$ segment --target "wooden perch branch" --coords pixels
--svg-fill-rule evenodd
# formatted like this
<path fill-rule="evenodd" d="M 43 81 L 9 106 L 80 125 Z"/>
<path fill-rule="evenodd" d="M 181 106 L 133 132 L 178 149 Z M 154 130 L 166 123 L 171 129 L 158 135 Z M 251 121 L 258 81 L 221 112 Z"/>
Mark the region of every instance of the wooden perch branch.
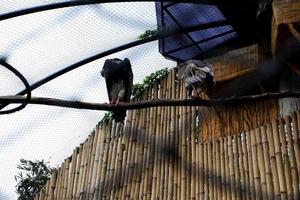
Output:
<path fill-rule="evenodd" d="M 97 103 L 91 103 L 75 101 L 70 101 L 52 98 L 32 97 L 28 103 L 31 104 L 38 104 L 43 105 L 64 107 L 81 109 L 100 110 L 106 110 L 108 111 L 113 110 L 124 109 L 128 110 L 146 108 L 152 107 L 167 106 L 210 106 L 230 104 L 247 102 L 255 100 L 260 100 L 277 98 L 300 97 L 300 91 L 283 91 L 285 92 L 271 93 L 267 93 L 256 95 L 243 96 L 239 97 L 235 97 L 212 99 L 183 99 L 185 100 L 177 99 L 170 99 L 146 101 L 134 102 L 123 104 L 116 106 L 111 105 L 106 103 L 101 104 Z M 21 103 L 25 101 L 25 97 L 21 96 L 0 96 L 0 103 L 8 103 L 12 104 Z"/>

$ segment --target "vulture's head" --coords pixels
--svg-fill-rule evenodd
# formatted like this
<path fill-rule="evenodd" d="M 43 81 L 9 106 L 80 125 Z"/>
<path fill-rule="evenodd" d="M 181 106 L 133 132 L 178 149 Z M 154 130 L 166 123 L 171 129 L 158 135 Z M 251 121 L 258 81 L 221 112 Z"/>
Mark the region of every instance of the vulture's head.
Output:
<path fill-rule="evenodd" d="M 109 59 L 105 60 L 105 61 L 104 65 L 101 71 L 101 75 L 106 78 L 107 78 L 118 73 L 121 70 L 126 68 L 130 68 L 131 66 L 131 64 L 128 58 L 126 58 L 123 60 L 122 60 L 118 58 L 112 58 L 114 59 Z"/>

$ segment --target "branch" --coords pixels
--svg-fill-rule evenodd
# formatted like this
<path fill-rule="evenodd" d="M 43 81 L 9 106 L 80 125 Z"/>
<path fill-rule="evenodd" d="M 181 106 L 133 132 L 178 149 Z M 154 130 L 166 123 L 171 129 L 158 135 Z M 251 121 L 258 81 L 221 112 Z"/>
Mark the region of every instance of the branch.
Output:
<path fill-rule="evenodd" d="M 105 110 L 109 111 L 123 109 L 129 110 L 147 108 L 153 107 L 170 106 L 212 106 L 229 104 L 233 104 L 247 102 L 255 100 L 276 99 L 281 98 L 296 97 L 300 97 L 300 91 L 282 91 L 284 92 L 271 93 L 267 93 L 256 95 L 243 96 L 239 97 L 235 97 L 212 99 L 207 100 L 205 99 L 173 99 L 155 100 L 135 102 L 126 103 L 116 106 L 111 105 L 106 103 L 101 104 L 97 103 L 91 103 L 75 101 L 70 101 L 52 98 L 34 97 L 30 98 L 29 104 L 38 104 L 43 105 L 64 107 L 81 109 L 100 110 Z M 11 103 L 15 104 L 24 102 L 25 97 L 21 96 L 0 96 L 0 103 Z"/>

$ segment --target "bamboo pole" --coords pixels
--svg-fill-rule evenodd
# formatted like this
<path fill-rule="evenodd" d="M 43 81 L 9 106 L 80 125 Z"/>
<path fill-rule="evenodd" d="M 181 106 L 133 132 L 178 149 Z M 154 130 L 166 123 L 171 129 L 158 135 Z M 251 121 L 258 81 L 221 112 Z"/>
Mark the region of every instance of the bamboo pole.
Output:
<path fill-rule="evenodd" d="M 90 164 L 92 154 L 92 150 L 94 138 L 94 134 L 90 134 L 87 143 L 87 145 L 86 160 L 84 168 L 84 173 L 83 178 L 84 176 L 83 183 L 83 199 L 87 199 L 89 194 L 88 195 L 89 187 L 90 172 L 90 168 L 91 162 Z"/>
<path fill-rule="evenodd" d="M 223 148 L 224 146 L 225 162 L 225 178 L 226 186 L 225 184 L 226 194 L 226 199 L 231 199 L 231 194 L 233 191 L 231 190 L 230 173 L 230 164 L 228 143 L 229 143 L 229 137 L 227 136 L 225 137 L 224 138 L 224 144 Z"/>
<path fill-rule="evenodd" d="M 113 147 L 113 143 L 112 139 L 115 129 L 115 122 L 111 119 L 110 119 L 108 124 L 106 132 L 105 147 L 106 147 L 105 150 L 103 166 L 103 175 L 104 177 L 101 182 L 102 182 L 102 190 L 99 191 L 103 191 L 102 192 L 100 196 L 103 199 L 109 199 L 111 186 L 111 181 L 112 183 L 111 176 L 111 164 Z"/>
<path fill-rule="evenodd" d="M 173 147 L 175 152 L 173 153 L 175 154 L 173 160 L 172 158 L 173 180 L 173 199 L 176 198 L 177 194 L 177 190 L 178 182 L 177 177 L 178 167 L 177 163 L 178 157 L 178 134 L 179 136 L 178 129 L 178 118 L 177 114 L 179 109 L 177 108 L 179 107 L 172 107 L 171 110 L 171 117 L 172 115 L 171 123 L 171 127 L 172 143 L 171 143 Z M 172 98 L 176 98 L 175 99 L 179 97 L 178 93 L 179 87 L 177 73 L 177 68 L 174 68 L 172 75 L 172 80 L 173 84 L 172 89 Z"/>
<path fill-rule="evenodd" d="M 127 173 L 129 169 L 128 170 L 129 159 L 131 151 L 131 147 L 130 142 L 131 144 L 131 140 L 132 134 L 131 136 L 131 131 L 133 127 L 133 119 L 135 115 L 136 111 L 134 109 L 133 111 L 129 111 L 126 123 L 123 134 L 124 136 L 122 140 L 122 146 L 124 147 L 122 167 L 122 171 L 120 183 L 122 189 L 119 193 L 118 198 L 120 199 L 124 199 L 126 198 L 127 182 L 127 178 L 126 173 Z"/>
<path fill-rule="evenodd" d="M 76 172 L 76 168 L 77 156 L 78 147 L 73 150 L 73 153 L 71 157 L 70 172 L 70 178 L 68 182 L 67 195 L 67 199 L 72 199 L 72 193 L 74 185 L 74 181 Z"/>
<path fill-rule="evenodd" d="M 62 179 L 63 167 L 63 163 L 59 169 L 58 177 L 57 190 L 57 199 L 61 198 L 61 189 Z"/>
<path fill-rule="evenodd" d="M 170 120 L 171 122 L 170 115 L 170 107 L 165 107 L 165 116 L 164 133 L 163 131 L 164 137 L 164 143 L 163 148 L 165 148 L 164 159 L 164 187 L 163 198 L 166 199 L 167 199 L 169 194 L 172 195 L 172 185 L 168 183 L 170 171 L 171 166 L 168 165 L 170 165 L 171 153 L 170 138 Z M 171 73 L 167 74 L 166 78 L 165 87 L 166 85 L 165 95 L 165 99 L 169 99 L 172 97 L 170 96 L 171 90 L 171 83 L 170 81 L 171 77 Z"/>
<path fill-rule="evenodd" d="M 151 139 L 150 148 L 148 152 L 150 157 L 149 165 L 150 168 L 149 173 L 151 173 L 149 177 L 149 182 L 145 182 L 147 183 L 147 199 L 151 199 L 154 197 L 155 193 L 152 188 L 156 180 L 154 175 L 156 167 L 155 165 L 157 158 L 156 138 L 156 133 L 157 113 L 157 108 L 151 108 L 150 123 L 150 134 Z M 153 90 L 153 99 L 158 99 L 158 90 L 159 84 L 158 82 L 154 85 Z"/>
<path fill-rule="evenodd" d="M 234 162 L 234 166 L 235 182 L 236 198 L 239 200 L 241 199 L 241 192 L 242 194 L 241 185 L 241 180 L 240 170 L 241 166 L 239 164 L 239 159 L 241 155 L 239 155 L 238 146 L 238 138 L 241 136 L 238 134 L 234 134 L 236 135 L 233 135 L 234 140 L 233 141 Z"/>
<path fill-rule="evenodd" d="M 262 199 L 268 199 L 267 187 L 266 178 L 265 169 L 264 158 L 262 142 L 261 133 L 261 128 L 257 128 L 255 132 L 256 141 L 257 145 L 257 159 L 258 165 L 261 181 L 261 186 L 260 184 L 262 195 Z"/>
<path fill-rule="evenodd" d="M 177 139 L 178 139 L 177 145 L 178 143 L 179 158 L 177 164 L 177 175 L 178 185 L 177 199 L 180 199 L 182 195 L 182 187 L 183 189 L 182 182 L 182 176 L 184 168 L 182 168 L 182 160 L 184 156 L 183 154 L 182 147 L 182 139 L 185 137 L 181 134 L 185 131 L 183 125 L 183 120 L 184 112 L 183 107 L 179 107 L 178 110 L 179 110 L 178 121 L 178 122 L 179 131 Z M 182 80 L 180 80 L 179 85 L 179 98 L 182 99 L 184 98 L 184 94 L 185 90 L 184 84 Z"/>
<path fill-rule="evenodd" d="M 147 137 L 147 133 L 145 131 L 146 122 L 147 114 L 147 109 L 142 109 L 141 112 L 140 116 L 137 122 L 137 138 L 135 144 L 135 152 L 134 157 L 135 157 L 134 161 L 133 180 L 132 178 L 134 184 L 132 186 L 131 194 L 133 194 L 133 199 L 139 199 L 139 195 L 142 195 L 141 191 L 142 173 L 144 166 L 144 162 L 143 155 L 144 153 L 145 139 Z M 147 92 L 148 91 L 144 92 L 144 99 L 147 98 Z"/>
<path fill-rule="evenodd" d="M 101 191 L 100 191 L 102 186 L 101 185 L 102 172 L 103 168 L 103 164 L 104 160 L 103 161 L 105 146 L 105 139 L 106 135 L 105 129 L 106 131 L 107 122 L 105 122 L 100 125 L 98 135 L 99 133 L 99 146 L 101 147 L 98 147 L 99 151 L 99 155 L 97 159 L 99 160 L 96 174 L 95 183 L 95 187 L 94 191 L 93 200 L 96 200 L 100 198 L 99 196 Z"/>
<path fill-rule="evenodd" d="M 75 168 L 75 174 L 73 188 L 74 188 L 72 192 L 72 199 L 76 199 L 76 197 L 78 189 L 79 173 L 80 173 L 81 159 L 82 153 L 81 153 L 83 149 L 83 144 L 80 144 L 80 145 L 77 152 L 77 156 Z"/>
<path fill-rule="evenodd" d="M 121 135 L 120 147 L 118 150 L 118 164 L 119 162 L 118 169 L 118 175 L 117 175 L 119 180 L 118 181 L 119 186 L 118 193 L 116 196 L 116 199 L 122 199 L 125 195 L 125 176 L 126 168 L 128 153 L 129 146 L 130 132 L 132 121 L 132 116 L 134 111 L 131 110 L 127 112 L 127 115 L 125 123 L 120 133 Z"/>
<path fill-rule="evenodd" d="M 205 142 L 204 145 L 204 199 L 209 199 L 209 186 L 208 181 L 209 177 L 207 176 L 209 176 L 208 169 L 209 171 L 207 164 L 208 166 L 209 161 L 208 163 L 208 156 L 209 158 L 208 151 L 208 142 Z"/>
<path fill-rule="evenodd" d="M 197 181 L 198 183 L 198 176 L 196 168 L 197 164 L 196 157 L 196 150 L 197 152 L 196 145 L 196 122 L 195 120 L 196 116 L 196 112 L 195 107 L 192 107 L 191 118 L 191 136 L 192 134 L 191 141 L 191 176 L 195 176 L 195 178 L 192 178 L 191 181 L 191 194 L 190 198 L 193 200 L 195 200 L 197 195 L 196 188 L 198 186 Z"/>
<path fill-rule="evenodd" d="M 160 120 L 159 113 L 160 115 L 160 108 L 154 108 L 153 119 L 152 123 L 153 129 L 152 136 L 153 134 L 153 149 L 154 155 L 152 154 L 154 158 L 153 163 L 153 171 L 151 189 L 151 200 L 154 200 L 156 197 L 156 185 L 158 177 L 157 178 L 158 168 L 158 164 L 159 156 L 158 158 L 159 152 L 159 148 L 157 148 L 159 143 L 159 136 L 157 132 L 159 129 L 158 125 Z M 159 97 L 159 85 L 158 83 L 154 89 L 154 99 L 158 99 Z"/>
<path fill-rule="evenodd" d="M 246 132 L 243 132 L 242 135 L 242 146 L 243 156 L 243 160 L 244 166 L 243 166 L 245 174 L 245 195 L 247 200 L 249 200 L 251 196 L 250 191 L 250 183 L 249 170 L 249 166 L 247 147 L 247 140 L 246 136 L 247 138 Z"/>
<path fill-rule="evenodd" d="M 50 196 L 49 191 L 49 184 L 50 186 L 49 182 L 48 180 L 45 186 L 45 194 L 44 199 L 47 200 L 48 200 Z"/>
<path fill-rule="evenodd" d="M 217 160 L 216 158 L 217 162 L 216 168 L 218 175 L 217 173 L 216 186 L 217 192 L 216 199 L 220 199 L 221 200 L 222 198 L 222 180 L 221 165 L 222 161 L 221 158 L 221 154 L 222 150 L 221 147 L 221 143 L 220 139 L 216 141 L 216 150 Z"/>
<path fill-rule="evenodd" d="M 207 162 L 208 160 L 207 167 L 207 173 L 206 171 L 208 180 L 207 183 L 208 183 L 207 187 L 208 191 L 208 196 L 209 198 L 213 198 L 213 187 L 212 176 L 213 171 L 212 168 L 213 170 L 212 148 L 212 143 L 211 140 L 207 141 Z"/>
<path fill-rule="evenodd" d="M 282 161 L 281 146 L 279 137 L 278 122 L 279 121 L 274 120 L 270 123 L 272 123 L 272 128 L 275 154 L 277 169 L 278 173 L 278 177 L 280 192 L 281 199 L 287 199 L 286 183 L 285 181 L 284 170 Z"/>
<path fill-rule="evenodd" d="M 150 199 L 151 197 L 151 191 L 150 182 L 152 179 L 151 175 L 151 171 L 153 170 L 152 166 L 153 160 L 152 154 L 153 144 L 153 126 L 151 122 L 153 119 L 153 109 L 155 108 L 148 108 L 147 111 L 146 126 L 144 127 L 147 138 L 145 138 L 145 142 L 143 159 L 144 165 L 144 172 L 142 175 L 142 183 L 143 183 L 141 192 L 143 195 L 143 199 Z M 153 92 L 154 88 L 152 86 L 149 90 L 148 95 L 148 100 L 152 100 L 153 98 Z"/>
<path fill-rule="evenodd" d="M 233 149 L 232 138 L 233 140 L 232 136 L 227 136 L 228 140 L 228 147 L 227 145 L 228 150 L 229 160 L 229 177 L 231 193 L 231 199 L 234 200 L 236 199 L 235 181 L 235 175 L 234 170 L 235 170 L 233 154 Z"/>
<path fill-rule="evenodd" d="M 180 186 L 181 178 L 180 174 L 181 168 L 180 169 L 181 150 L 180 142 L 181 134 L 181 128 L 182 128 L 180 124 L 181 116 L 181 107 L 176 107 L 176 114 L 175 129 L 176 131 L 175 142 L 177 153 L 177 159 L 175 162 L 175 173 L 176 171 L 175 178 L 175 185 L 174 192 L 175 190 L 174 197 L 175 198 L 179 199 L 181 194 L 180 193 Z M 176 85 L 176 98 L 178 98 L 178 99 L 182 96 L 181 94 L 181 90 L 183 86 L 182 82 L 178 77 L 178 73 L 176 73 L 177 84 Z"/>
<path fill-rule="evenodd" d="M 136 151 L 137 144 L 137 140 L 140 135 L 138 133 L 138 129 L 140 129 L 139 121 L 141 116 L 143 116 L 143 110 L 137 110 L 136 115 L 133 117 L 132 124 L 133 129 L 131 130 L 130 149 L 130 154 L 128 166 L 129 166 L 127 177 L 127 183 L 126 198 L 133 198 L 131 197 L 135 195 L 134 194 L 136 175 L 135 171 L 137 166 L 136 165 L 138 157 L 138 151 Z"/>
<path fill-rule="evenodd" d="M 53 171 L 51 175 L 51 177 L 49 181 L 50 181 L 50 200 L 54 200 L 54 194 L 56 185 L 55 185 L 57 177 L 57 171 Z"/>
<path fill-rule="evenodd" d="M 280 197 L 280 191 L 278 177 L 277 167 L 276 163 L 275 150 L 274 144 L 273 135 L 271 124 L 267 124 L 267 136 L 269 144 L 270 159 L 271 165 L 272 176 L 273 180 L 272 181 L 274 188 L 274 199 L 279 199 Z"/>
<path fill-rule="evenodd" d="M 191 107 L 187 107 L 187 117 L 186 121 L 187 127 L 187 161 L 187 191 L 186 198 L 191 198 L 191 192 L 192 194 L 191 186 L 192 178 L 191 180 L 192 166 L 192 151 L 191 147 L 192 147 L 191 143 L 194 141 L 192 141 L 191 124 L 192 116 Z"/>
<path fill-rule="evenodd" d="M 251 152 L 252 148 L 251 139 L 253 137 L 252 135 L 252 131 L 248 131 L 247 134 L 247 148 L 248 156 L 249 172 L 249 180 L 250 194 L 250 198 L 253 199 L 255 198 L 255 193 L 254 176 L 253 169 L 252 154 L 252 150 Z"/>
<path fill-rule="evenodd" d="M 167 198 L 168 186 L 167 182 L 168 180 L 168 156 L 166 156 L 167 143 L 168 137 L 167 129 L 168 119 L 168 109 L 167 107 L 163 107 L 163 120 L 161 125 L 162 127 L 162 147 L 164 150 L 163 149 L 162 162 L 162 171 L 161 182 L 162 188 L 160 191 L 160 196 L 162 199 L 166 199 Z M 169 91 L 168 84 L 168 77 L 167 75 L 164 79 L 164 88 L 163 95 L 164 99 L 167 99 L 168 97 L 168 89 Z"/>
<path fill-rule="evenodd" d="M 81 164 L 79 172 L 78 186 L 77 190 L 76 199 L 82 199 L 83 197 L 83 191 L 84 193 L 83 189 L 84 185 L 83 187 L 84 174 L 84 170 L 86 158 L 87 144 L 86 140 L 83 144 L 83 147 Z"/>
<path fill-rule="evenodd" d="M 295 154 L 294 149 L 292 134 L 291 125 L 291 120 L 290 116 L 287 116 L 283 119 L 285 119 L 286 131 L 287 131 L 286 134 L 287 135 L 289 158 L 291 170 L 292 178 L 293 189 L 294 199 L 300 199 L 299 188 L 299 179 L 297 170 Z"/>
<path fill-rule="evenodd" d="M 253 169 L 254 184 L 255 190 L 255 199 L 262 199 L 261 182 L 261 178 L 259 172 L 258 160 L 257 145 L 256 135 L 259 130 L 257 127 L 255 130 L 253 130 L 250 132 L 251 136 L 250 138 L 251 142 L 252 157 Z"/>
<path fill-rule="evenodd" d="M 264 160 L 265 168 L 267 188 L 268 194 L 268 198 L 269 200 L 274 199 L 274 192 L 272 176 L 270 160 L 269 147 L 268 138 L 267 140 L 266 126 L 262 126 L 261 128 L 262 146 L 263 144 Z"/>
<path fill-rule="evenodd" d="M 102 136 L 100 130 L 102 129 L 99 127 L 97 127 L 95 131 L 95 153 L 93 165 L 93 170 L 91 174 L 92 174 L 91 185 L 89 192 L 89 199 L 93 200 L 95 193 L 97 185 L 96 183 L 98 179 L 97 180 L 98 170 L 99 172 L 98 168 L 102 167 L 100 165 L 99 167 L 100 157 L 99 159 L 101 148 L 100 146 L 102 146 L 101 140 Z"/>
<path fill-rule="evenodd" d="M 159 147 L 163 146 L 162 145 L 161 136 L 161 128 L 160 124 L 163 118 L 162 117 L 162 107 L 156 108 L 157 110 L 156 114 L 157 118 L 156 125 L 155 144 L 156 149 L 155 150 L 154 172 L 153 176 L 152 189 L 151 194 L 152 192 L 152 196 L 151 200 L 153 200 L 159 198 L 159 189 L 161 189 L 160 184 L 161 161 L 162 157 L 161 159 L 162 154 Z M 163 90 L 164 87 L 162 83 L 163 83 L 161 79 L 160 82 L 158 90 L 158 98 L 162 98 Z"/>
<path fill-rule="evenodd" d="M 115 169 L 114 169 L 116 158 L 116 152 L 115 137 L 117 130 L 117 123 L 114 121 L 112 121 L 112 127 L 110 133 L 109 148 L 109 152 L 107 168 L 107 178 L 105 181 L 105 197 L 107 200 L 111 199 L 111 195 L 112 195 L 114 189 L 113 186 L 113 176 Z"/>
<path fill-rule="evenodd" d="M 50 184 L 48 180 L 45 186 L 45 199 L 48 200 L 50 196 L 50 192 L 49 194 L 50 190 Z"/>
<path fill-rule="evenodd" d="M 188 108 L 184 107 L 182 109 L 182 121 L 181 119 L 182 124 L 181 141 L 181 192 L 181 199 L 187 199 L 187 161 L 186 163 L 187 155 L 187 143 L 186 138 L 187 134 L 186 129 L 187 131 L 187 123 L 186 125 L 187 117 L 187 109 Z M 183 88 L 182 86 L 182 97 L 185 98 L 184 86 Z"/>
<path fill-rule="evenodd" d="M 122 187 L 121 184 L 121 176 L 123 169 L 122 170 L 123 157 L 123 153 L 125 148 L 122 143 L 124 135 L 124 123 L 123 125 L 119 123 L 117 127 L 118 139 L 117 144 L 116 161 L 115 166 L 116 172 L 115 170 L 114 178 L 115 190 L 112 198 L 114 199 L 118 199 L 118 197 L 121 192 Z"/>
<path fill-rule="evenodd" d="M 246 189 L 245 191 L 246 184 L 245 175 L 244 164 L 244 160 L 243 156 L 244 158 L 242 147 L 242 143 L 241 139 L 243 136 L 243 134 L 240 134 L 237 138 L 237 142 L 239 158 L 239 162 L 240 176 L 240 194 L 241 192 L 240 197 L 242 199 L 246 199 Z"/>
<path fill-rule="evenodd" d="M 285 179 L 287 191 L 287 197 L 289 200 L 293 199 L 293 192 L 292 179 L 291 175 L 289 158 L 288 153 L 288 149 L 286 134 L 284 121 L 281 117 L 279 120 L 279 131 L 280 141 L 282 149 L 282 156 L 284 169 Z"/>
<path fill-rule="evenodd" d="M 95 161 L 97 140 L 98 134 L 95 133 L 95 131 L 93 131 L 92 136 L 92 145 L 90 154 L 91 154 L 89 161 L 88 178 L 87 182 L 86 195 L 86 199 L 90 199 L 90 193 L 92 185 L 92 181 L 94 173 L 94 167 Z"/>
<path fill-rule="evenodd" d="M 111 120 L 109 120 L 106 125 L 104 131 L 103 136 L 104 134 L 104 141 L 103 146 L 104 146 L 102 158 L 102 166 L 100 176 L 99 190 L 98 191 L 97 198 L 100 199 L 105 198 L 105 194 L 106 190 L 105 185 L 105 181 L 107 178 L 107 166 L 109 150 L 109 143 L 110 135 L 109 131 L 111 126 Z"/>
<path fill-rule="evenodd" d="M 299 133 L 299 128 L 297 120 L 297 116 L 296 112 L 292 112 L 291 114 L 292 126 L 292 130 L 293 140 L 295 155 L 296 159 L 296 163 L 298 175 L 299 177 L 300 169 L 300 145 L 298 133 Z"/>
<path fill-rule="evenodd" d="M 212 143 L 212 167 L 213 165 L 211 173 L 212 175 L 212 182 L 213 196 L 210 198 L 217 199 L 217 194 L 218 196 L 217 191 L 218 177 L 217 164 L 218 160 L 217 147 L 218 143 L 217 145 L 217 140 L 213 140 Z"/>
<path fill-rule="evenodd" d="M 63 199 L 66 199 L 67 198 L 68 180 L 69 182 L 69 170 L 70 162 L 70 158 L 67 158 L 65 161 L 64 176 L 63 191 L 63 196 L 62 194 Z"/>
<path fill-rule="evenodd" d="M 204 148 L 205 144 L 202 142 L 200 142 L 199 145 L 199 160 L 200 166 L 198 170 L 200 171 L 199 174 L 199 183 L 200 181 L 199 196 L 198 194 L 199 199 L 204 199 L 205 192 L 204 188 L 205 188 L 204 184 L 205 180 L 205 174 L 204 159 L 205 157 L 204 152 Z"/>

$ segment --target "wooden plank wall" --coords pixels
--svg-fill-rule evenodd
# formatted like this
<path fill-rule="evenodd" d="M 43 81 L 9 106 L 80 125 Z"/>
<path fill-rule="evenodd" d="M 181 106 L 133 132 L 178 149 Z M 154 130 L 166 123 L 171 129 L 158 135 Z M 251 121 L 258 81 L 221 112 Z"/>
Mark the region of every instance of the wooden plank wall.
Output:
<path fill-rule="evenodd" d="M 199 108 L 198 110 L 200 121 L 200 125 L 201 139 L 204 140 L 216 138 L 229 135 L 233 133 L 237 133 L 242 131 L 246 131 L 262 125 L 278 117 L 278 104 L 276 100 L 270 100 L 266 101 L 253 102 L 233 105 L 209 107 L 211 108 L 203 107 Z M 247 47 L 229 52 L 221 56 L 206 60 L 206 62 L 212 64 L 215 70 L 215 74 L 217 85 L 221 84 L 225 81 L 242 76 L 256 69 L 256 67 L 263 59 L 262 53 L 258 45 L 254 45 Z M 208 97 L 202 94 L 202 98 L 206 98 Z"/>

